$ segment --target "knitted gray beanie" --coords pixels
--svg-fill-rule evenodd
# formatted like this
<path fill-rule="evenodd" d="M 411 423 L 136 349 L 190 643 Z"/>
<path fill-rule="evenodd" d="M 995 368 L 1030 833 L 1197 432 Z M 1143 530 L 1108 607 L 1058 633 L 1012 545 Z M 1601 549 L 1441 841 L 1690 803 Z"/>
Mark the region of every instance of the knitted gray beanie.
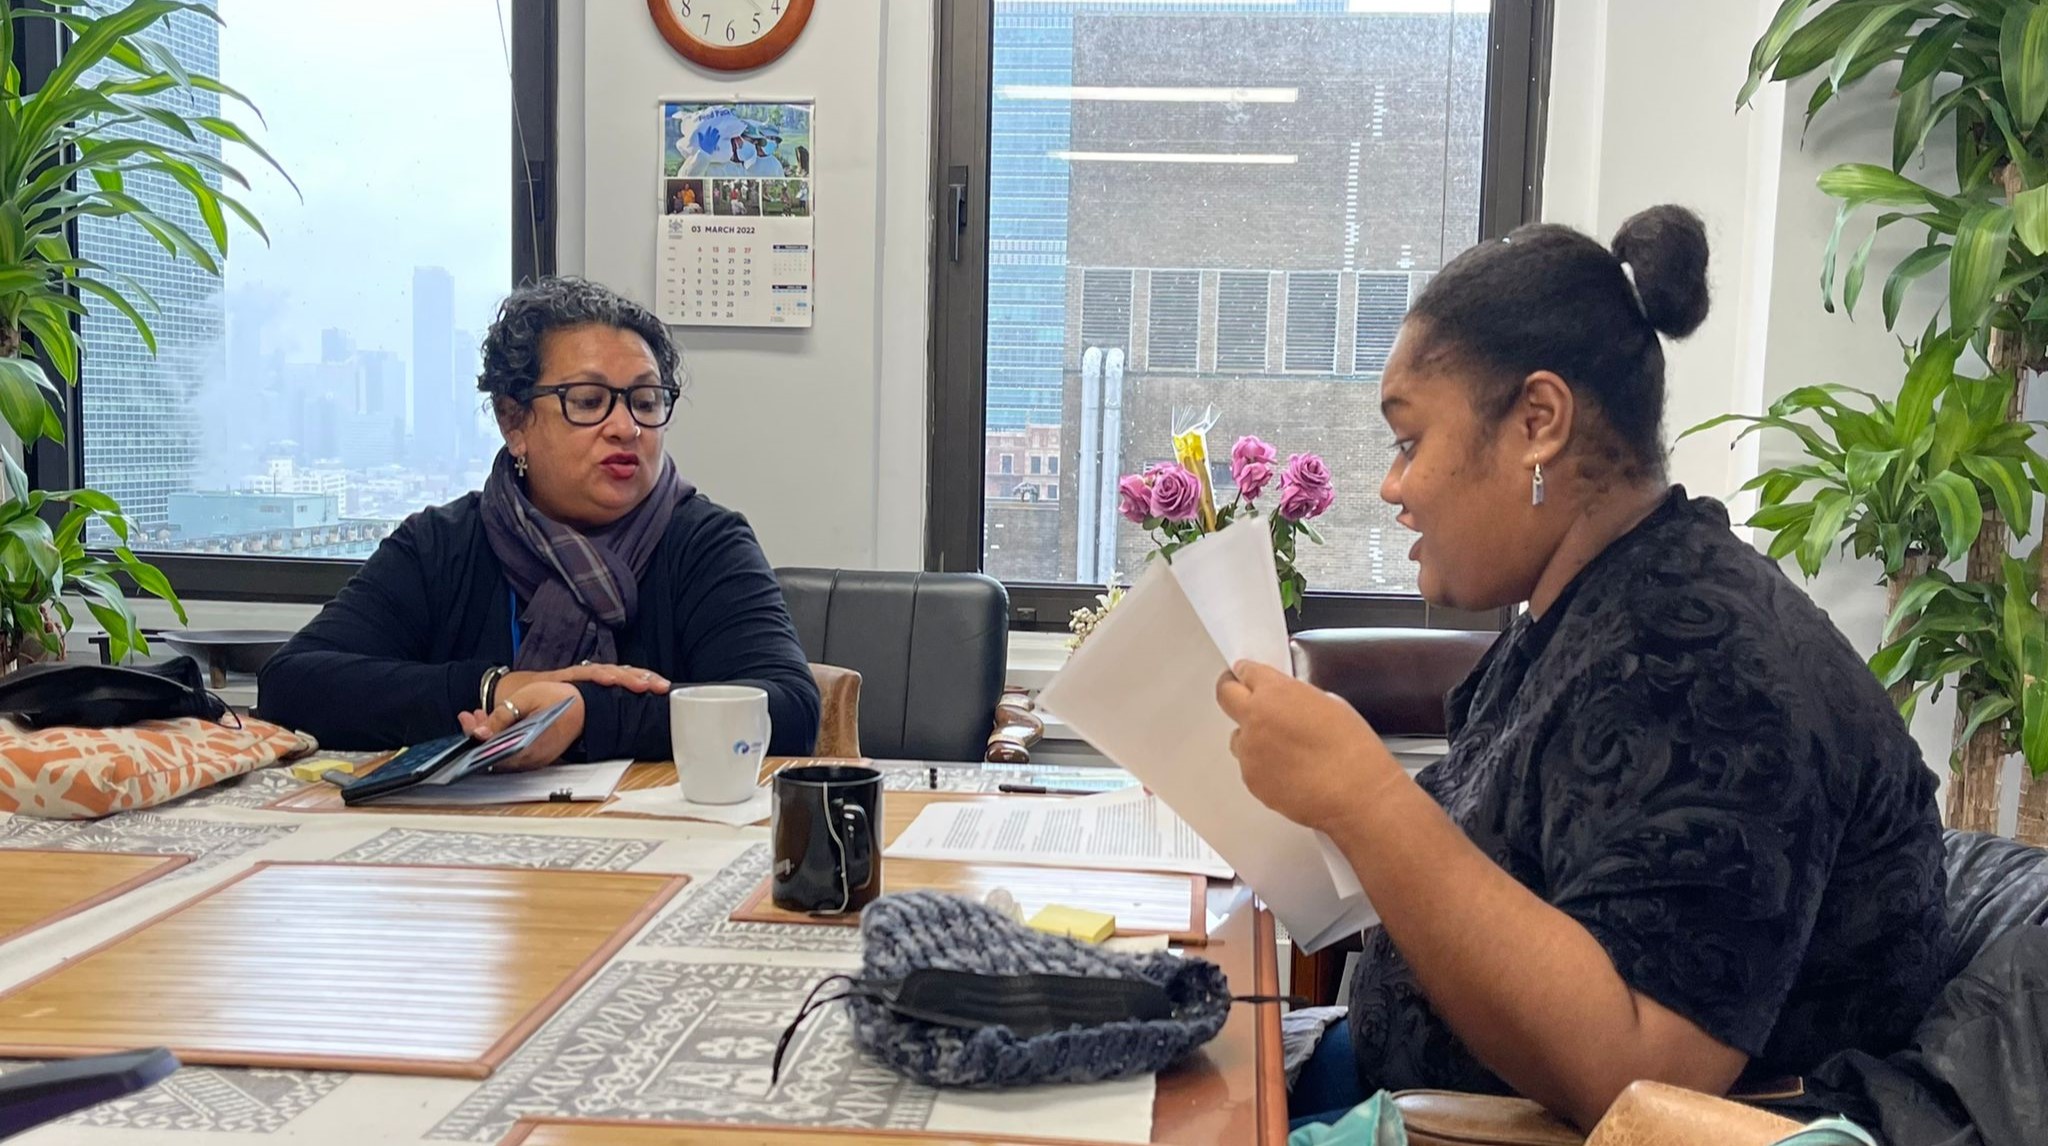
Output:
<path fill-rule="evenodd" d="M 849 996 L 855 1040 L 866 1052 L 901 1074 L 931 1086 L 1008 1087 L 1057 1082 L 1091 1082 L 1159 1071 L 1216 1036 L 1227 1018 L 1231 1000 L 1226 977 L 1213 963 L 1163 952 L 1127 955 L 1030 929 L 995 910 L 961 897 L 926 890 L 882 896 L 862 912 L 863 980 L 898 981 L 917 970 L 929 968 L 997 975 L 1045 974 L 1142 979 L 1163 988 L 1173 1005 L 1172 1017 L 1150 1021 L 1126 1020 L 1095 1026 L 1074 1026 L 1025 1039 L 1005 1025 L 966 1029 L 904 1018 L 872 998 Z"/>

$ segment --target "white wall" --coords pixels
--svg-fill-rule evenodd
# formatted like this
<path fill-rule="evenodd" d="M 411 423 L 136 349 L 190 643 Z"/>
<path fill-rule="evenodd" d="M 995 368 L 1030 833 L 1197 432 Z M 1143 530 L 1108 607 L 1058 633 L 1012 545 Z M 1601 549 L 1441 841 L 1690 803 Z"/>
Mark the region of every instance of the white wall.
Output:
<path fill-rule="evenodd" d="M 563 270 L 584 274 L 651 304 L 658 195 L 658 100 L 667 97 L 807 98 L 815 101 L 816 326 L 805 332 L 681 328 L 692 392 L 669 431 L 670 448 L 684 474 L 716 500 L 745 512 L 777 565 L 916 568 L 923 564 L 926 375 L 933 0 L 879 0 L 818 4 L 804 34 L 780 61 L 737 78 L 699 70 L 672 51 L 655 30 L 643 4 L 614 0 L 564 2 L 559 145 L 563 163 L 559 261 Z"/>
<path fill-rule="evenodd" d="M 1815 81 L 1765 87 L 1749 111 L 1733 110 L 1752 46 L 1777 0 L 1725 0 L 1712 4 L 1673 4 L 1665 0 L 1558 0 L 1545 199 L 1546 216 L 1606 235 L 1629 213 L 1658 202 L 1678 202 L 1702 212 L 1713 242 L 1714 311 L 1699 333 L 1670 350 L 1670 432 L 1723 412 L 1759 412 L 1767 402 L 1800 385 L 1841 381 L 1884 394 L 1896 393 L 1903 371 L 1897 340 L 1883 328 L 1878 303 L 1884 271 L 1917 244 L 1904 226 L 1887 233 L 1872 256 L 1870 283 L 1854 320 L 1822 310 L 1818 286 L 1822 254 L 1836 206 L 1813 185 L 1818 173 L 1842 161 L 1887 162 L 1891 144 L 1890 76 L 1877 72 L 1824 112 L 1802 140 L 1804 108 Z M 1780 435 L 1756 435 L 1731 452 L 1728 431 L 1682 442 L 1673 452 L 1672 474 L 1693 492 L 1729 499 L 1760 465 L 1791 459 L 1795 447 Z M 1874 562 L 1833 561 L 1808 589 L 1863 654 L 1875 650 L 1883 617 L 1881 571 Z M 1954 714 L 1952 695 L 1922 707 L 1912 726 L 1924 753 L 1944 778 Z M 1899 327 L 1917 333 L 1941 298 L 1942 285 L 1931 275 L 1909 295 Z M 1844 241 L 1843 262 L 1865 234 L 1853 226 Z M 1915 175 L 1938 183 L 1939 163 Z"/>

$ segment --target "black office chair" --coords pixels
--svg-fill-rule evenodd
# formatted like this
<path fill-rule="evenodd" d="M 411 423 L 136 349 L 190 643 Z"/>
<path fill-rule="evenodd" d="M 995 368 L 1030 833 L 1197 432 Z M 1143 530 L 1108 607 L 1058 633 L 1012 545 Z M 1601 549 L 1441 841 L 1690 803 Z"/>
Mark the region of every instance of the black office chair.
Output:
<path fill-rule="evenodd" d="M 979 574 L 872 571 L 793 568 L 776 571 L 808 661 L 853 669 L 861 675 L 859 727 L 861 751 L 871 758 L 981 762 L 990 751 L 1007 664 L 1008 595 L 999 581 Z"/>

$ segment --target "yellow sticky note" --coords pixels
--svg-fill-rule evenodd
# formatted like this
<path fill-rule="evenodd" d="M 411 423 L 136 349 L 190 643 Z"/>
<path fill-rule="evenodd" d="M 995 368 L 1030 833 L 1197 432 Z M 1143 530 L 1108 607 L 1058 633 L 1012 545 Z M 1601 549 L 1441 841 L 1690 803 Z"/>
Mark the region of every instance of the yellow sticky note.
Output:
<path fill-rule="evenodd" d="M 1116 929 L 1115 917 L 1108 914 L 1058 905 L 1047 905 L 1034 915 L 1026 925 L 1034 929 L 1092 943 L 1099 943 L 1113 935 Z"/>
<path fill-rule="evenodd" d="M 354 762 L 329 758 L 317 758 L 291 765 L 288 770 L 294 778 L 308 782 L 317 782 L 328 772 L 338 770 L 352 776 L 357 774 L 358 765 Z"/>

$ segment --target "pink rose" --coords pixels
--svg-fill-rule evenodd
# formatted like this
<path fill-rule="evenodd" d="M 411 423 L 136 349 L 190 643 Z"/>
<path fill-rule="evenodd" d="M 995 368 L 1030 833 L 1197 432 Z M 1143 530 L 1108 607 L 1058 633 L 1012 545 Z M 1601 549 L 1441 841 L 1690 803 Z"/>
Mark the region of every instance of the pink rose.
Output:
<path fill-rule="evenodd" d="M 1325 462 L 1318 454 L 1291 454 L 1283 472 L 1283 484 L 1291 484 L 1315 490 L 1329 489 L 1333 487 L 1333 481 Z"/>
<path fill-rule="evenodd" d="M 1241 496 L 1248 501 L 1255 500 L 1272 480 L 1274 475 L 1273 464 L 1277 459 L 1277 452 L 1272 446 L 1255 436 L 1247 435 L 1238 440 L 1231 452 L 1231 474 Z"/>
<path fill-rule="evenodd" d="M 1122 476 L 1118 485 L 1120 514 L 1127 520 L 1142 525 L 1151 515 L 1151 489 L 1144 477 L 1134 474 Z"/>
<path fill-rule="evenodd" d="M 1240 463 L 1232 461 L 1232 476 L 1241 496 L 1247 501 L 1253 501 L 1261 494 L 1274 478 L 1274 470 L 1271 464 L 1263 462 Z"/>
<path fill-rule="evenodd" d="M 1192 521 L 1199 515 L 1201 504 L 1201 484 L 1196 476 L 1178 464 L 1164 463 L 1153 467 L 1146 472 L 1150 483 L 1150 508 L 1153 516 L 1176 522 Z"/>
<path fill-rule="evenodd" d="M 1281 483 L 1281 498 L 1278 511 L 1284 519 L 1300 521 L 1319 516 L 1328 510 L 1334 501 L 1334 488 L 1332 478 L 1323 460 L 1316 454 L 1297 454 L 1290 457 L 1283 473 Z"/>

